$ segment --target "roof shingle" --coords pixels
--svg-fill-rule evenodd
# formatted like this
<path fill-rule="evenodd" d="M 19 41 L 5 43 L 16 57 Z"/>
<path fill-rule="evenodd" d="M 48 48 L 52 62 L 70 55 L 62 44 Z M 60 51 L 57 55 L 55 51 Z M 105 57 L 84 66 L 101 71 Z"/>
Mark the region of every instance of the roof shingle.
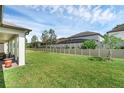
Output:
<path fill-rule="evenodd" d="M 70 36 L 69 38 L 71 38 L 82 37 L 89 36 L 98 35 L 103 36 L 101 34 L 94 32 L 88 31 L 84 31 L 86 32 L 82 32 L 75 35 Z"/>
<path fill-rule="evenodd" d="M 106 33 L 118 32 L 123 31 L 124 31 L 124 24 L 117 26 L 110 31 Z"/>

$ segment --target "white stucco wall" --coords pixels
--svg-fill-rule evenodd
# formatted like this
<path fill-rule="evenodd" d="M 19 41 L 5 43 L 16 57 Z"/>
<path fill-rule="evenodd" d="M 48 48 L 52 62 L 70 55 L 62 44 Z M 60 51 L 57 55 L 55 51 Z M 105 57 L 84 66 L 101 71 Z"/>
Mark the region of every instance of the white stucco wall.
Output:
<path fill-rule="evenodd" d="M 121 31 L 117 32 L 113 32 L 108 34 L 111 35 L 112 35 L 118 38 L 122 38 L 120 39 L 124 40 L 124 31 Z M 124 41 L 120 42 L 122 43 L 118 43 L 119 46 L 124 46 Z"/>
<path fill-rule="evenodd" d="M 25 31 L 18 30 L 6 28 L 0 27 L 0 33 L 2 33 L 6 34 L 7 33 L 8 34 L 15 35 L 18 37 L 11 38 L 9 41 L 8 39 L 9 44 L 8 42 L 9 49 L 7 50 L 16 56 L 17 59 L 18 57 L 18 62 L 19 66 L 24 65 L 25 65 Z"/>
<path fill-rule="evenodd" d="M 20 62 L 18 62 L 20 66 L 23 65 L 25 65 L 25 34 L 24 33 L 20 33 L 19 35 L 13 38 L 9 41 L 9 52 L 11 52 L 14 56 L 15 54 L 15 59 L 19 61 Z"/>
<path fill-rule="evenodd" d="M 108 34 L 111 35 L 112 35 L 116 37 L 120 38 L 124 40 L 124 31 L 120 31 L 118 32 L 113 32 Z"/>
<path fill-rule="evenodd" d="M 25 34 L 24 33 L 20 33 L 18 37 L 18 48 L 19 62 L 19 66 L 25 65 Z"/>

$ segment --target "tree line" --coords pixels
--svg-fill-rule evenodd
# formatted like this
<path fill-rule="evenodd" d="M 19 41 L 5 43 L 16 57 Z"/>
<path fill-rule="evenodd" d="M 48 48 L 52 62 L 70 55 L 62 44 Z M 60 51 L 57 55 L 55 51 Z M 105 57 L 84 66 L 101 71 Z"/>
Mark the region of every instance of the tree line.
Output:
<path fill-rule="evenodd" d="M 44 30 L 42 34 L 41 35 L 40 39 L 41 39 L 41 42 L 37 39 L 39 38 L 35 35 L 33 35 L 31 39 L 31 43 L 27 44 L 27 47 L 34 48 L 34 47 L 37 48 L 38 46 L 38 42 L 40 42 L 41 44 L 42 41 L 42 44 L 47 46 L 48 45 L 55 44 L 57 40 L 57 36 L 55 32 L 55 30 L 51 29 L 48 30 Z M 26 40 L 27 42 L 27 39 Z"/>

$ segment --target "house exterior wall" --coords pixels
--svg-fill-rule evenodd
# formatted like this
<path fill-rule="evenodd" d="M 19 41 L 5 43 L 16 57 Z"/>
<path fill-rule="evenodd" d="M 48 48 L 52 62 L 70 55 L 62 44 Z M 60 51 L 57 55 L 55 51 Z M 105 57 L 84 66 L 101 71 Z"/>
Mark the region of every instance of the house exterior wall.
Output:
<path fill-rule="evenodd" d="M 10 52 L 16 56 L 16 58 L 18 61 L 19 66 L 24 65 L 25 65 L 25 31 L 18 30 L 6 28 L 0 27 L 0 33 L 2 33 L 7 34 L 5 33 L 10 34 L 11 34 L 17 37 L 14 37 L 9 40 L 8 41 L 8 52 Z"/>
<path fill-rule="evenodd" d="M 92 35 L 94 36 L 89 36 L 83 37 L 73 38 L 73 40 L 76 39 L 83 39 L 81 40 L 86 39 L 88 39 L 95 40 L 98 48 L 103 48 L 102 40 L 103 41 L 104 40 L 103 37 L 102 37 L 98 35 Z M 83 43 L 68 43 L 66 44 L 59 44 L 51 45 L 51 47 L 62 48 L 64 48 L 68 46 L 70 48 L 74 47 L 75 48 L 81 48 L 82 44 Z"/>
<path fill-rule="evenodd" d="M 21 67 L 21 65 L 25 65 L 25 34 L 24 33 L 20 33 L 19 35 L 13 38 L 9 41 L 9 53 L 10 51 L 12 55 L 15 55 L 15 59 L 18 60 L 18 63 Z"/>
<path fill-rule="evenodd" d="M 75 48 L 80 48 L 81 47 L 81 43 L 72 43 L 68 44 L 59 44 L 51 45 L 52 48 L 66 48 L 68 46 L 70 48 L 74 47 Z"/>
<path fill-rule="evenodd" d="M 103 38 L 101 36 L 97 35 L 92 35 L 94 36 L 87 36 L 83 37 L 73 38 L 74 39 L 91 39 L 96 40 L 101 42 L 102 40 L 103 42 Z"/>
<path fill-rule="evenodd" d="M 98 40 L 101 42 L 105 41 L 104 40 L 104 38 L 98 35 Z"/>
<path fill-rule="evenodd" d="M 67 48 L 65 47 L 74 48 L 81 48 L 82 44 L 83 43 L 71 43 L 69 44 L 61 44 L 49 45 L 48 46 L 52 48 Z M 96 42 L 97 46 L 96 48 L 103 48 L 103 46 L 102 42 Z"/>
<path fill-rule="evenodd" d="M 120 38 L 124 40 L 124 31 L 120 31 L 118 32 L 112 32 L 108 34 L 111 35 L 112 35 L 116 37 Z"/>
<path fill-rule="evenodd" d="M 25 33 L 20 33 L 18 37 L 18 50 L 19 62 L 19 66 L 25 65 Z"/>
<path fill-rule="evenodd" d="M 120 39 L 124 40 L 124 31 L 121 31 L 117 32 L 112 32 L 108 34 L 111 35 L 112 35 L 118 38 L 122 38 Z M 121 46 L 124 46 L 124 41 L 122 41 L 122 42 L 117 45 Z"/>

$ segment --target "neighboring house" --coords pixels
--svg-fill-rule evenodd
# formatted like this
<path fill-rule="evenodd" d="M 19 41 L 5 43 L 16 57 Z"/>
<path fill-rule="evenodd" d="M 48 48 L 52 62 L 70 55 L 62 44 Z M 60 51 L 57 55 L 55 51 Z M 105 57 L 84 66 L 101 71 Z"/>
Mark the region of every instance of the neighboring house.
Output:
<path fill-rule="evenodd" d="M 28 47 L 33 48 L 40 48 L 44 47 L 45 43 L 43 43 L 39 41 L 37 42 L 26 43 L 28 44 Z"/>
<path fill-rule="evenodd" d="M 28 35 L 31 30 L 29 29 L 17 26 L 14 24 L 13 24 L 6 22 L 7 23 L 3 22 L 3 7 L 4 6 L 0 5 L 0 42 L 2 45 L 3 46 L 4 43 L 4 47 L 3 47 L 0 46 L 2 49 L 6 54 L 9 53 L 10 53 L 16 57 L 14 58 L 18 61 L 18 65 L 20 65 L 18 66 L 25 65 L 25 36 Z"/>
<path fill-rule="evenodd" d="M 80 49 L 82 42 L 84 42 L 86 40 L 90 39 L 91 40 L 95 40 L 98 47 L 101 48 L 102 48 L 103 44 L 102 45 L 103 37 L 101 34 L 95 32 L 85 31 L 87 32 L 82 32 L 75 35 L 71 36 L 67 38 L 62 38 L 58 39 L 57 44 L 56 46 L 59 47 L 63 47 L 67 46 L 74 47 L 79 47 Z"/>
<path fill-rule="evenodd" d="M 122 38 L 120 39 L 124 40 L 124 24 L 120 25 L 112 29 L 111 31 L 107 32 L 109 35 L 112 35 L 118 38 Z M 124 42 L 123 40 L 120 44 L 120 46 L 124 46 Z"/>

